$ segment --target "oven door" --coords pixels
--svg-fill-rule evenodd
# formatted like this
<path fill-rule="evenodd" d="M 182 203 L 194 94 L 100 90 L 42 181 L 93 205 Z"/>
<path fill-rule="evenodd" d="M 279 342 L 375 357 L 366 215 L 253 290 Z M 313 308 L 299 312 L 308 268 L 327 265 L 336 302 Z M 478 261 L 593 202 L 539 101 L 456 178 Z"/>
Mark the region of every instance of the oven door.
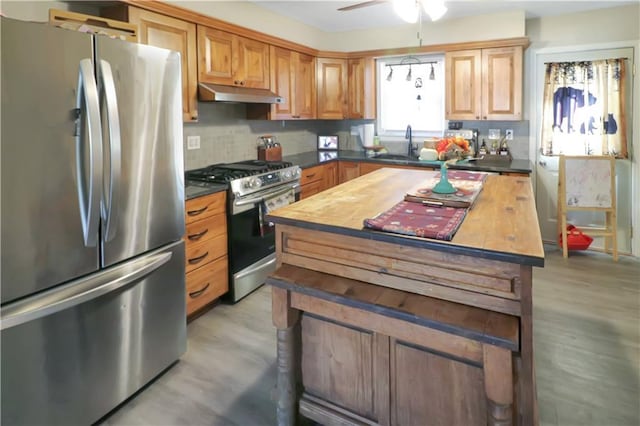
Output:
<path fill-rule="evenodd" d="M 300 195 L 300 184 L 296 182 L 268 189 L 259 193 L 239 198 L 229 197 L 229 213 L 228 220 L 230 292 L 231 299 L 235 302 L 263 283 L 266 277 L 275 270 L 275 234 L 272 227 L 268 227 L 265 221 L 261 220 L 262 211 L 261 205 L 265 200 L 294 189 L 295 198 L 298 202 Z"/>

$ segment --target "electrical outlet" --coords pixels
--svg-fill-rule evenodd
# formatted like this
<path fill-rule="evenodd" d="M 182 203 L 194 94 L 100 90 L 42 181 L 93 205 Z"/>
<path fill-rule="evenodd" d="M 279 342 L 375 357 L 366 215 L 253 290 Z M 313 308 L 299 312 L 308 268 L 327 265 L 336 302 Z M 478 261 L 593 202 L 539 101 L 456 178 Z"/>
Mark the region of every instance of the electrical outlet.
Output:
<path fill-rule="evenodd" d="M 488 137 L 489 139 L 494 140 L 500 139 L 500 129 L 489 129 L 488 133 Z"/>
<path fill-rule="evenodd" d="M 505 132 L 506 140 L 513 140 L 513 130 L 511 129 L 506 129 Z"/>
<path fill-rule="evenodd" d="M 190 150 L 200 149 L 200 136 L 188 136 L 187 139 L 187 149 Z"/>

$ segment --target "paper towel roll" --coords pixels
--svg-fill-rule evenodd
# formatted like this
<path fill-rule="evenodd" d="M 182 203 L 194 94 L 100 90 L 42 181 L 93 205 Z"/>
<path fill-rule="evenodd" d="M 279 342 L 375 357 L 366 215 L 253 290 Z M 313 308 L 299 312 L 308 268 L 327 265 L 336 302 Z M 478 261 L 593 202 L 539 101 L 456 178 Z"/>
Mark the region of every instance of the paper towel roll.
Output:
<path fill-rule="evenodd" d="M 375 133 L 375 126 L 374 122 L 369 124 L 365 124 L 364 126 L 364 130 L 363 145 L 367 147 L 373 146 L 373 142 Z"/>

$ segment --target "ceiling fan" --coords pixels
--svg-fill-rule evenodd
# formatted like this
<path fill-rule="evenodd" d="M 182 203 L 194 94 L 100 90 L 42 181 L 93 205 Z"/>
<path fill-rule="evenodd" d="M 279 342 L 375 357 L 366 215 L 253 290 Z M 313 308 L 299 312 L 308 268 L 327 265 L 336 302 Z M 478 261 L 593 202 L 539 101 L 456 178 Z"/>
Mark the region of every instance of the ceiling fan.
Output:
<path fill-rule="evenodd" d="M 393 4 L 395 12 L 405 21 L 411 23 L 416 23 L 421 16 L 421 6 L 433 21 L 440 19 L 446 13 L 447 8 L 444 4 L 444 0 L 370 0 L 344 7 L 338 9 L 338 11 L 347 11 L 376 5 L 389 2 Z"/>

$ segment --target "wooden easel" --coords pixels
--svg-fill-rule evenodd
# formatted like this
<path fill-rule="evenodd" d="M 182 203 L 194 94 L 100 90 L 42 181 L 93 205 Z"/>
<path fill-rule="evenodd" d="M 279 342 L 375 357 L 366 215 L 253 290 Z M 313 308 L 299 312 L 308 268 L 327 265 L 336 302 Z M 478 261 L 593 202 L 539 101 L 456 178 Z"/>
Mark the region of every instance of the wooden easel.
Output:
<path fill-rule="evenodd" d="M 563 258 L 568 258 L 567 235 L 567 211 L 598 211 L 605 213 L 605 227 L 580 227 L 591 236 L 604 236 L 604 250 L 609 253 L 609 246 L 614 260 L 618 261 L 615 170 L 615 158 L 611 156 L 560 156 L 559 169 L 558 198 L 558 219 L 559 231 L 562 235 Z"/>

